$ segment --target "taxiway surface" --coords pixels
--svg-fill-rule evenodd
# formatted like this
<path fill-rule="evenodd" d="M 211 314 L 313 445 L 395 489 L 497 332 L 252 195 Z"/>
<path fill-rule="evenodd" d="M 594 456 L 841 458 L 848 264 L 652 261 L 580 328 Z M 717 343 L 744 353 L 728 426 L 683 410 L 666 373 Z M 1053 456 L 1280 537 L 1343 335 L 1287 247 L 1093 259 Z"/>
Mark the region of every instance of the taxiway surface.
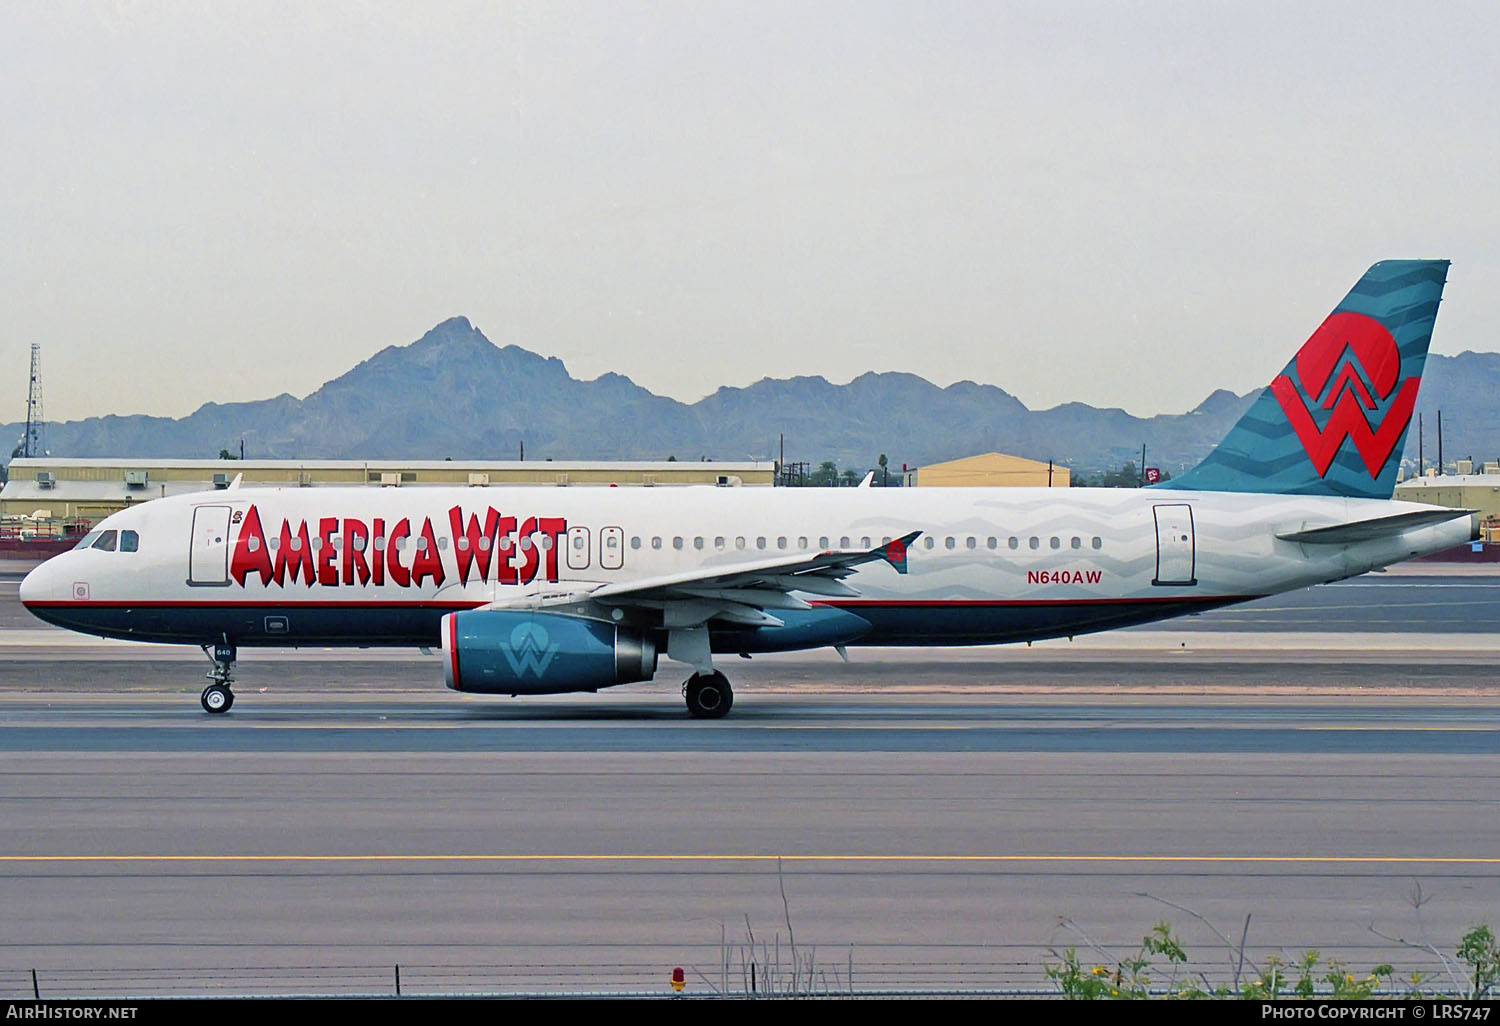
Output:
<path fill-rule="evenodd" d="M 662 989 L 671 966 L 687 966 L 691 987 L 742 986 L 752 960 L 760 973 L 789 974 L 791 940 L 831 986 L 926 986 L 1044 988 L 1049 951 L 1096 942 L 1119 958 L 1158 920 L 1171 920 L 1206 971 L 1227 978 L 1227 947 L 1194 913 L 1236 939 L 1248 913 L 1251 959 L 1316 947 L 1362 971 L 1382 961 L 1440 972 L 1437 960 L 1391 938 L 1451 947 L 1471 923 L 1500 924 L 1500 696 L 1495 680 L 1500 578 L 1389 578 L 1312 590 L 1313 605 L 1246 606 L 1163 627 L 1019 649 L 857 654 L 851 667 L 824 653 L 730 665 L 739 696 L 728 721 L 688 721 L 672 682 L 553 700 L 474 699 L 442 692 L 437 659 L 401 653 L 247 653 L 234 712 L 211 720 L 196 705 L 200 655 L 78 639 L 32 626 L 0 589 L 0 994 L 29 995 L 31 967 L 49 993 L 389 991 L 400 963 L 406 990 Z"/>

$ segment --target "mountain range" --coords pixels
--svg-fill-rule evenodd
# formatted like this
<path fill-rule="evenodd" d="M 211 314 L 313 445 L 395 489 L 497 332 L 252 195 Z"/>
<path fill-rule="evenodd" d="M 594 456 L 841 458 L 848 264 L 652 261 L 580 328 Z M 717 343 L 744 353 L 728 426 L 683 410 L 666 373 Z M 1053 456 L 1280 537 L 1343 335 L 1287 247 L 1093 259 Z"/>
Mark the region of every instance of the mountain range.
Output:
<path fill-rule="evenodd" d="M 586 382 L 571 376 L 562 362 L 513 345 L 498 347 L 461 316 L 444 321 L 410 345 L 388 347 L 300 400 L 286 393 L 266 400 L 227 404 L 207 403 L 185 418 L 114 415 L 46 425 L 45 449 L 60 457 L 213 458 L 221 448 L 236 451 L 243 437 L 249 458 L 515 459 L 523 442 L 527 459 L 775 459 L 784 434 L 788 461 L 835 461 L 840 467 L 869 468 L 885 453 L 893 469 L 995 450 L 1059 463 L 1083 474 L 1117 468 L 1147 447 L 1147 463 L 1177 473 L 1199 461 L 1238 419 L 1254 396 L 1218 389 L 1188 413 L 1141 418 L 1076 402 L 1034 411 L 999 387 L 964 381 L 943 388 L 907 373 L 866 373 L 841 386 L 820 377 L 766 378 L 745 387 L 724 387 L 692 405 L 657 395 L 614 372 Z M 1465 352 L 1455 357 L 1429 355 L 1418 408 L 1424 419 L 1428 465 L 1437 455 L 1435 411 L 1444 411 L 1444 456 L 1496 459 L 1500 449 L 1495 412 L 1500 389 L 1500 353 Z M 23 424 L 0 425 L 0 438 L 20 438 Z M 1413 424 L 1406 455 L 1416 460 L 1418 432 Z"/>

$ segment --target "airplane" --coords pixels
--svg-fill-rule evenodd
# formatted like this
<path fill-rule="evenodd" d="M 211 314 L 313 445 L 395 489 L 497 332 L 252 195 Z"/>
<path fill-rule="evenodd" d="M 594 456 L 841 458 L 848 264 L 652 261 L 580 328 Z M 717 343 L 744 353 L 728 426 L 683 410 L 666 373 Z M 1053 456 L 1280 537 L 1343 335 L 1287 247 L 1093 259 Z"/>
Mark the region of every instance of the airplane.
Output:
<path fill-rule="evenodd" d="M 734 692 L 715 657 L 830 647 L 983 645 L 1067 637 L 1171 618 L 1357 575 L 1477 538 L 1475 512 L 1391 500 L 1449 261 L 1419 259 L 1374 264 L 1210 454 L 1178 479 L 1139 489 L 1073 488 L 832 489 L 440 487 L 408 488 L 240 488 L 155 499 L 103 519 L 76 547 L 34 568 L 19 587 L 23 605 L 46 622 L 99 637 L 198 645 L 212 664 L 200 705 L 213 715 L 229 712 L 239 647 L 390 646 L 441 648 L 446 686 L 464 693 L 529 695 L 583 692 L 652 679 L 662 657 L 692 668 L 682 690 L 691 716 L 716 719 L 730 712 Z"/>

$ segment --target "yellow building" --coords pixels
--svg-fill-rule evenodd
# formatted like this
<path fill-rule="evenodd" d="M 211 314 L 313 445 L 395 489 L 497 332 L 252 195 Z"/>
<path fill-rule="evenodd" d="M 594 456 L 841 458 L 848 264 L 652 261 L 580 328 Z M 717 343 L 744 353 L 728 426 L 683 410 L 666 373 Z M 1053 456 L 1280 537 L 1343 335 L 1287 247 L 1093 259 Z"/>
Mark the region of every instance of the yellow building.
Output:
<path fill-rule="evenodd" d="M 908 487 L 930 486 L 945 487 L 996 487 L 1003 486 L 1022 487 L 1070 487 L 1070 472 L 1068 468 L 997 452 L 993 452 L 907 470 L 904 483 Z"/>
<path fill-rule="evenodd" d="M 724 486 L 770 486 L 774 483 L 775 463 L 754 461 L 713 462 L 663 461 L 607 462 L 575 461 L 487 461 L 193 460 L 17 458 L 9 465 L 9 480 L 0 493 L 0 516 L 13 517 L 97 520 L 137 502 L 169 495 L 226 488 L 236 475 L 243 475 L 243 486 L 419 487 L 432 485 L 631 486 L 719 485 Z"/>

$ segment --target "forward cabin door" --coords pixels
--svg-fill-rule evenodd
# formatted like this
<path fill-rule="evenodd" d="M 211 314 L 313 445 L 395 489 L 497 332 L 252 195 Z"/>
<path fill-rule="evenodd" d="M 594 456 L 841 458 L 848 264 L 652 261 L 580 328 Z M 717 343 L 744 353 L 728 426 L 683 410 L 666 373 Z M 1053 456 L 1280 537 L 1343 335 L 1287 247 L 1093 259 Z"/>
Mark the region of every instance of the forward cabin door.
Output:
<path fill-rule="evenodd" d="M 1157 541 L 1157 570 L 1153 585 L 1164 586 L 1193 586 L 1197 584 L 1195 573 L 1195 533 L 1191 506 L 1187 504 L 1164 504 L 1154 506 Z"/>
<path fill-rule="evenodd" d="M 189 564 L 188 584 L 196 586 L 228 586 L 230 506 L 200 506 L 194 508 Z"/>

